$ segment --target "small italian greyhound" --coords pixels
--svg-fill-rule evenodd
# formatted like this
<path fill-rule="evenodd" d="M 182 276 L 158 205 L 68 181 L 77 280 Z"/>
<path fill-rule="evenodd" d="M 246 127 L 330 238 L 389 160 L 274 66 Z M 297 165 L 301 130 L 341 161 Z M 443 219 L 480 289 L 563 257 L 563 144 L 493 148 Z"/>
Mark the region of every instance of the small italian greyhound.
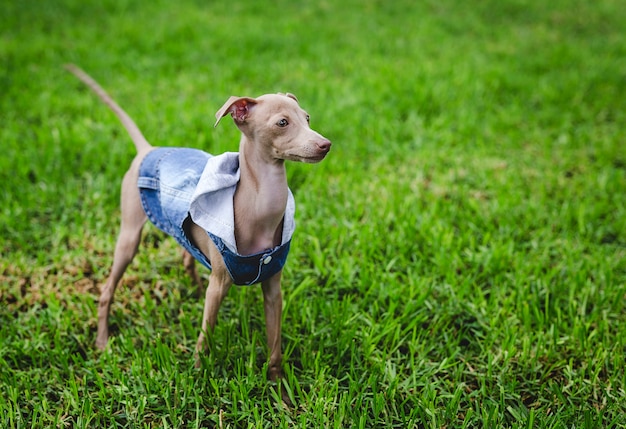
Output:
<path fill-rule="evenodd" d="M 104 350 L 109 337 L 108 318 L 116 286 L 137 251 L 143 226 L 148 219 L 184 246 L 183 259 L 185 268 L 199 288 L 204 289 L 194 263 L 196 259 L 211 269 L 205 299 L 201 331 L 195 348 L 195 364 L 200 366 L 200 354 L 206 350 L 205 336 L 213 331 L 220 305 L 232 284 L 262 284 L 269 354 L 269 378 L 273 381 L 282 376 L 281 325 L 282 306 L 281 275 L 293 229 L 293 197 L 287 183 L 284 160 L 316 163 L 324 159 L 331 147 L 330 141 L 309 127 L 309 117 L 292 94 L 269 94 L 258 97 L 230 97 L 216 113 L 217 125 L 222 117 L 230 114 L 242 134 L 238 152 L 213 156 L 195 149 L 173 148 L 158 148 L 151 146 L 132 119 L 94 80 L 77 66 L 69 64 L 65 67 L 93 90 L 116 115 L 128 132 L 138 151 L 123 179 L 121 189 L 121 228 L 116 244 L 111 271 L 99 298 L 96 346 Z M 219 219 L 217 213 L 226 213 L 226 220 Z M 217 235 L 225 230 L 225 237 Z M 211 184 L 215 179 L 222 184 Z"/>

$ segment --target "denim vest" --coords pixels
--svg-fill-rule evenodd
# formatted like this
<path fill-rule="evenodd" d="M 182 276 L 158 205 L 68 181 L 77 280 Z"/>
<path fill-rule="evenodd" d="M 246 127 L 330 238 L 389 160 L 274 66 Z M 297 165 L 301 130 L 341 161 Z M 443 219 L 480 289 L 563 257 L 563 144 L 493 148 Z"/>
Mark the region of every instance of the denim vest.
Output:
<path fill-rule="evenodd" d="M 190 240 L 186 235 L 183 226 L 186 220 L 190 218 L 206 230 L 208 235 L 220 252 L 235 285 L 249 285 L 267 280 L 282 269 L 286 261 L 295 224 L 293 218 L 295 207 L 292 195 L 289 191 L 289 199 L 284 221 L 283 239 L 281 246 L 251 255 L 239 255 L 236 250 L 234 239 L 234 218 L 232 204 L 234 192 L 239 178 L 238 153 L 230 153 L 214 156 L 200 150 L 185 148 L 154 148 L 143 160 L 140 167 L 138 183 L 142 205 L 149 220 L 158 228 L 174 238 L 202 264 L 210 269 L 211 265 L 208 259 Z"/>

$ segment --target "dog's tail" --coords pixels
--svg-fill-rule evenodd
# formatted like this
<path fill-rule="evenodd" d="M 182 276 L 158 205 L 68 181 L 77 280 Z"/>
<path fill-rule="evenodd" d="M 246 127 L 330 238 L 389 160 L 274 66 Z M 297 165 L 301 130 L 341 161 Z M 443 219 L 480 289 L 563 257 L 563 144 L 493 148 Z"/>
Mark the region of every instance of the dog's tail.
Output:
<path fill-rule="evenodd" d="M 76 76 L 99 96 L 102 100 L 116 115 L 126 129 L 135 145 L 138 152 L 141 152 L 150 148 L 151 146 L 139 129 L 135 123 L 130 117 L 106 92 L 98 83 L 80 68 L 73 64 L 66 64 L 65 68 Z"/>

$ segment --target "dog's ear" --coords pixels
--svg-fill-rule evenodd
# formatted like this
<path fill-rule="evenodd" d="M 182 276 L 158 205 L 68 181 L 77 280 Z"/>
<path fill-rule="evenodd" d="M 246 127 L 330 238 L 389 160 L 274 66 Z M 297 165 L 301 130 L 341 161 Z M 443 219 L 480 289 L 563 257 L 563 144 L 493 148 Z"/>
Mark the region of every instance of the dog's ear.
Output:
<path fill-rule="evenodd" d="M 239 97 L 231 96 L 223 106 L 216 112 L 216 122 L 214 126 L 215 128 L 223 117 L 230 113 L 236 123 L 243 123 L 249 114 L 250 109 L 258 102 L 254 98 L 244 97 Z"/>
<path fill-rule="evenodd" d="M 297 98 L 294 94 L 290 93 L 284 93 L 280 92 L 277 94 L 282 95 L 288 97 L 294 100 L 298 103 L 299 103 L 298 99 Z"/>

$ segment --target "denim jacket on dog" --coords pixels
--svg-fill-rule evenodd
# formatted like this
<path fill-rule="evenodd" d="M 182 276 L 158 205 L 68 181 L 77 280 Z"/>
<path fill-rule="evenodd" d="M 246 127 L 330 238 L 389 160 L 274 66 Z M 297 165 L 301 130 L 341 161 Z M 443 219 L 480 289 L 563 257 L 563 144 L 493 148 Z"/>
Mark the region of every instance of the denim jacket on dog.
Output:
<path fill-rule="evenodd" d="M 229 152 L 215 156 L 196 149 L 180 148 L 156 148 L 146 155 L 140 167 L 138 184 L 143 207 L 150 221 L 160 229 L 174 238 L 201 263 L 210 269 L 211 265 L 207 258 L 186 236 L 183 226 L 188 217 L 205 230 L 222 255 L 226 266 L 236 285 L 249 285 L 264 281 L 280 271 L 285 264 L 295 226 L 295 201 L 290 190 L 284 219 L 281 245 L 263 252 L 251 255 L 241 255 L 237 253 L 234 231 L 234 220 L 233 197 L 240 175 L 238 153 Z"/>

